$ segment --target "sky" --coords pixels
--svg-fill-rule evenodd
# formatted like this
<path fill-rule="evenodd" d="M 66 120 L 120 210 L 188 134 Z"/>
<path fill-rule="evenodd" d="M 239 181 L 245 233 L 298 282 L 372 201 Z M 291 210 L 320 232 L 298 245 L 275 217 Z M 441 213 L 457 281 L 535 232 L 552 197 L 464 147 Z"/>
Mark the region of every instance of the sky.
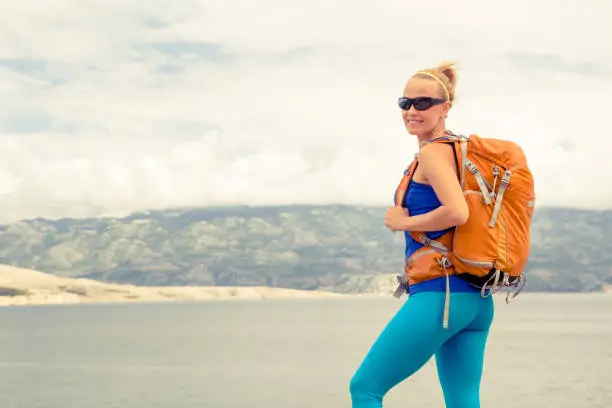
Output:
<path fill-rule="evenodd" d="M 386 1 L 205 0 L 142 1 L 104 0 L 5 0 L 0 7 L 0 223 L 35 217 L 57 218 L 120 215 L 148 209 L 207 205 L 347 204 L 392 205 L 392 194 L 417 148 L 416 139 L 405 132 L 396 102 L 408 78 L 417 70 L 454 60 L 458 68 L 457 100 L 446 125 L 456 132 L 510 140 L 522 146 L 535 178 L 537 207 L 560 206 L 595 209 L 612 208 L 612 132 L 606 122 L 612 114 L 612 3 L 604 0 L 528 1 Z"/>

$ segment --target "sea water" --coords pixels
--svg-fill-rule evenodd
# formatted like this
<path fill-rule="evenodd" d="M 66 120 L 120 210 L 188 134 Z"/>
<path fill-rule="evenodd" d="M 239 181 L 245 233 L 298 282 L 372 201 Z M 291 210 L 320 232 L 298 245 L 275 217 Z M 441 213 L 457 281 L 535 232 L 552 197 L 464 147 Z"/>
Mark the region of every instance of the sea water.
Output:
<path fill-rule="evenodd" d="M 26 306 L 0 308 L 0 408 L 231 408 L 246 407 L 263 408 L 350 407 L 349 380 L 376 336 L 404 301 L 389 297 L 301 300 L 245 300 L 192 302 Z M 581 407 L 612 408 L 612 294 L 541 294 L 523 293 L 507 305 L 502 296 L 496 297 L 496 314 L 487 349 L 481 395 L 483 407 L 507 408 L 542 407 L 569 408 Z M 385 399 L 385 407 L 444 407 L 433 358 L 415 375 L 391 390 Z"/>

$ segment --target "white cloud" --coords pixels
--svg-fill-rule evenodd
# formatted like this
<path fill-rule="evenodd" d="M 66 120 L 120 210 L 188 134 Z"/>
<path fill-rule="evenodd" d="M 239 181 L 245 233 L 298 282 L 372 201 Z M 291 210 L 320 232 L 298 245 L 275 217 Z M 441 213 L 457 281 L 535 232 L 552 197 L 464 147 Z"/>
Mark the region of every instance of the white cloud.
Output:
<path fill-rule="evenodd" d="M 47 1 L 20 0 L 3 3 L 0 17 L 0 222 L 21 218 L 101 215 L 156 207 L 224 204 L 326 203 L 331 202 L 388 204 L 403 169 L 415 152 L 415 143 L 403 129 L 395 102 L 411 72 L 447 59 L 459 61 L 458 102 L 448 121 L 451 129 L 514 140 L 524 147 L 535 175 L 539 205 L 567 205 L 593 208 L 612 207 L 612 186 L 603 178 L 612 172 L 610 132 L 606 128 L 612 90 L 612 60 L 607 39 L 612 38 L 612 6 L 604 1 L 569 1 L 561 8 L 551 1 L 533 3 L 522 0 L 504 4 L 481 1 L 464 2 L 359 2 L 343 0 L 338 2 L 222 1 L 137 2 L 64 0 L 59 6 Z M 44 129 L 24 133 L 23 118 L 39 123 Z"/>

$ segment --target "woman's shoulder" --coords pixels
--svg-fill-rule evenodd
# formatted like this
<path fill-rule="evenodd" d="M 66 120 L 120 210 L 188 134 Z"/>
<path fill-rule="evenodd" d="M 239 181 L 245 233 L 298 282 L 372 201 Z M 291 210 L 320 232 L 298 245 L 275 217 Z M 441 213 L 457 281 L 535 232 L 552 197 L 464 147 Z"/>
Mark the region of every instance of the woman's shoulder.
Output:
<path fill-rule="evenodd" d="M 431 143 L 422 147 L 418 157 L 419 164 L 423 172 L 422 177 L 428 180 L 431 176 L 436 175 L 448 174 L 449 171 L 457 175 L 458 173 L 457 165 L 454 148 L 452 143 Z"/>
<path fill-rule="evenodd" d="M 449 143 L 435 142 L 424 145 L 420 150 L 418 156 L 419 162 L 423 162 L 438 161 L 442 159 L 454 160 L 454 149 L 453 144 Z"/>

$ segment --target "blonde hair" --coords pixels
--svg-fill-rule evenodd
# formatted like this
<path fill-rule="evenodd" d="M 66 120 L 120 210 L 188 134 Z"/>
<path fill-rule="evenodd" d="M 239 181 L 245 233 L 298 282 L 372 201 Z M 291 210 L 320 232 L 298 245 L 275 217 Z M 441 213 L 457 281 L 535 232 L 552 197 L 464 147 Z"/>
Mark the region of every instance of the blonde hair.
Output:
<path fill-rule="evenodd" d="M 455 99 L 455 90 L 458 77 L 454 63 L 450 62 L 446 62 L 438 65 L 437 67 L 423 69 L 414 74 L 413 77 L 417 77 L 436 80 L 439 83 L 442 90 L 442 96 L 444 97 L 452 103 Z"/>

